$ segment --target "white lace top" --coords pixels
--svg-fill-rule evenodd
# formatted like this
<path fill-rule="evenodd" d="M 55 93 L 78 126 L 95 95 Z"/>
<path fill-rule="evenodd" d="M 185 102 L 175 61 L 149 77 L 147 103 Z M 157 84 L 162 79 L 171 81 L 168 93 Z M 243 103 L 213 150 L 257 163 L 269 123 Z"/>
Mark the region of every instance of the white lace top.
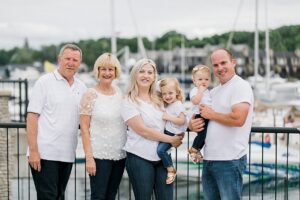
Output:
<path fill-rule="evenodd" d="M 91 145 L 92 149 L 94 158 L 103 159 L 115 160 L 119 160 L 125 158 L 126 154 L 124 150 L 121 149 L 125 146 L 126 138 L 126 127 L 121 116 L 121 107 L 122 95 L 120 89 L 114 86 L 116 93 L 110 96 L 102 94 L 97 91 L 93 88 L 89 88 L 82 98 L 80 105 L 80 114 L 87 115 L 91 115 L 90 130 L 89 128 L 90 134 Z"/>

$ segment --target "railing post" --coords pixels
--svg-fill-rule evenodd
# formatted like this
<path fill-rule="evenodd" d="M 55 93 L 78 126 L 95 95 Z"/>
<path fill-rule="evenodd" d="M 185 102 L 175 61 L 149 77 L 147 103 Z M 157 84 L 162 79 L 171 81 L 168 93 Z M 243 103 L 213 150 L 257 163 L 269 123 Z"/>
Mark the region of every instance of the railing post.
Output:
<path fill-rule="evenodd" d="M 17 121 L 22 122 L 22 82 L 20 78 L 18 82 L 19 94 L 18 93 L 19 97 L 18 99 L 19 108 L 19 120 Z"/>
<path fill-rule="evenodd" d="M 27 109 L 29 101 L 28 98 L 28 80 L 26 79 L 24 80 L 25 94 L 25 98 L 24 102 L 25 110 L 24 117 L 26 123 L 27 120 Z"/>

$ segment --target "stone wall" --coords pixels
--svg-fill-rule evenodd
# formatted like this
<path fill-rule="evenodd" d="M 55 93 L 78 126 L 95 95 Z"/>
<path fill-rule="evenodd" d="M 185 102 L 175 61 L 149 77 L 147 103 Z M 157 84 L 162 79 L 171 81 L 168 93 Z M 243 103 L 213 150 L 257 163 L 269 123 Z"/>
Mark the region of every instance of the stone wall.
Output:
<path fill-rule="evenodd" d="M 8 101 L 11 95 L 12 94 L 8 91 L 0 91 L 0 122 L 10 122 L 10 117 L 8 105 Z"/>
<path fill-rule="evenodd" d="M 0 199 L 11 199 L 12 195 L 12 183 L 11 179 L 13 176 L 14 171 L 13 162 L 13 146 L 15 139 L 15 134 L 12 134 L 8 133 L 7 135 L 7 129 L 0 129 Z M 0 122 L 5 123 L 10 122 L 10 117 L 8 105 L 9 98 L 11 94 L 9 93 L 11 92 L 4 91 L 0 91 Z M 9 158 L 7 161 L 7 148 L 8 150 L 8 154 Z M 7 146 L 7 140 L 8 142 L 8 149 Z M 8 176 L 8 170 L 9 172 L 9 179 Z"/>

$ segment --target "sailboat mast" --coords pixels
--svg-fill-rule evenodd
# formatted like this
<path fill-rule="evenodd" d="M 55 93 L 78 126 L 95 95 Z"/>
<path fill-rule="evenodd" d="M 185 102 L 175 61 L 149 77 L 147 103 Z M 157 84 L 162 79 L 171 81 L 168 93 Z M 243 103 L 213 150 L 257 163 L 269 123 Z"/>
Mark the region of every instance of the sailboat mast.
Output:
<path fill-rule="evenodd" d="M 268 0 L 265 0 L 265 21 L 266 25 L 265 36 L 265 44 L 266 64 L 266 91 L 269 92 L 269 90 L 270 84 L 269 86 L 270 78 L 270 53 L 269 40 L 269 36 L 268 19 Z"/>
<path fill-rule="evenodd" d="M 147 58 L 147 56 L 143 41 L 141 35 L 139 34 L 139 30 L 135 19 L 132 7 L 131 1 L 129 0 L 127 0 L 130 11 L 133 23 L 134 23 L 135 30 L 137 35 L 137 39 L 138 51 L 141 57 L 143 58 Z"/>
<path fill-rule="evenodd" d="M 258 24 L 258 0 L 256 0 L 255 3 L 255 36 L 254 53 L 254 75 L 255 79 L 254 84 L 254 88 L 256 88 L 257 79 L 258 75 L 259 58 L 259 41 Z"/>
<path fill-rule="evenodd" d="M 111 53 L 115 55 L 116 55 L 117 48 L 116 37 L 115 26 L 114 11 L 114 0 L 110 0 L 111 10 Z"/>
<path fill-rule="evenodd" d="M 185 88 L 185 46 L 184 39 L 185 39 L 183 35 L 181 37 L 181 73 L 182 87 Z"/>

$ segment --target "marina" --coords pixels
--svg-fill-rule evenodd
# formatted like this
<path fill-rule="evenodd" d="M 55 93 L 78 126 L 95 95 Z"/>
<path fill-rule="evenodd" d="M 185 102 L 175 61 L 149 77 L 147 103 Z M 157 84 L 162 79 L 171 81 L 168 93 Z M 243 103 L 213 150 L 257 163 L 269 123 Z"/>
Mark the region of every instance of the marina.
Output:
<path fill-rule="evenodd" d="M 267 199 L 294 199 L 300 194 L 300 147 L 299 143 L 300 139 L 299 129 L 300 119 L 298 114 L 300 110 L 300 81 L 296 80 L 290 81 L 276 74 L 267 78 L 253 72 L 254 76 L 245 77 L 253 87 L 255 98 L 255 112 L 252 126 L 259 129 L 251 133 L 247 168 L 244 173 L 244 184 L 243 199 L 259 199 L 263 197 Z M 187 133 L 182 144 L 177 150 L 173 150 L 172 154 L 178 173 L 174 193 L 175 199 L 200 199 L 202 195 L 201 183 L 202 163 L 195 165 L 188 158 L 187 150 L 195 137 L 196 133 Z M 189 91 L 192 86 L 190 67 L 196 64 L 190 61 L 198 62 L 207 60 L 210 51 L 216 46 L 208 50 L 202 49 L 197 51 L 202 54 L 196 54 L 197 50 L 193 49 L 175 49 L 173 53 L 168 53 L 166 59 L 170 63 L 159 74 L 159 79 L 168 76 L 174 76 L 179 80 L 186 96 L 185 106 L 188 111 L 191 105 L 188 96 Z M 12 121 L 24 123 L 27 102 L 36 79 L 48 71 L 41 72 L 32 66 L 21 69 L 17 68 L 10 72 L 12 81 L 17 79 L 26 81 L 21 83 L 15 82 L 0 86 L 1 89 L 11 91 L 13 97 L 9 102 L 9 110 Z M 13 199 L 35 199 L 35 189 L 28 169 L 27 160 L 25 156 L 26 145 L 24 126 L 18 134 L 19 143 L 15 146 L 20 150 L 15 152 L 14 164 L 19 167 L 14 169 L 13 178 L 11 183 Z M 89 179 L 85 171 L 85 159 L 79 130 L 76 161 L 66 194 L 68 199 L 90 199 Z M 123 61 L 123 74 L 115 83 L 124 91 L 129 80 L 130 60 L 132 65 L 142 54 L 130 54 L 125 50 L 119 59 Z M 133 195 L 126 172 L 119 190 L 118 199 L 132 199 Z M 96 83 L 92 72 L 84 71 L 77 74 L 78 78 L 85 82 L 88 87 L 93 87 Z M 240 53 L 245 49 L 236 47 L 238 58 L 238 66 L 244 66 L 236 71 L 242 73 L 241 69 L 247 69 L 244 61 L 248 59 Z M 156 62 L 157 52 L 147 52 Z M 283 132 L 277 130 L 283 127 L 291 127 Z M 267 131 L 258 128 L 261 127 L 270 127 Z M 183 67 L 187 63 L 188 67 Z M 214 82 L 212 86 L 218 83 Z"/>
<path fill-rule="evenodd" d="M 265 12 L 266 23 L 264 41 L 265 50 L 259 50 L 258 9 L 256 0 L 254 40 L 247 44 L 233 43 L 233 36 L 237 19 L 239 19 L 239 10 L 232 31 L 228 33 L 229 37 L 226 46 L 231 49 L 237 60 L 236 72 L 250 83 L 253 89 L 255 97 L 254 117 L 249 140 L 249 147 L 247 157 L 247 167 L 243 175 L 243 190 L 242 199 L 271 199 L 299 199 L 300 195 L 300 55 L 300 49 L 284 52 L 271 49 L 269 45 L 269 31 L 267 15 Z M 45 73 L 51 73 L 57 66 L 46 59 L 41 62 L 34 62 L 30 64 L 9 64 L 0 68 L 0 86 L 1 100 L 8 104 L 7 113 L 3 116 L 5 122 L 0 120 L 0 144 L 3 149 L 0 179 L 2 188 L 6 189 L 2 197 L 6 199 L 20 199 L 25 200 L 36 199 L 36 193 L 26 156 L 27 145 L 26 134 L 26 115 L 28 102 L 34 82 Z M 111 44 L 105 39 L 85 41 L 79 41 L 89 56 L 84 59 L 93 57 L 92 53 L 99 52 L 98 46 L 104 47 L 100 52 L 110 48 L 112 53 L 118 56 L 121 62 L 123 73 L 119 80 L 114 83 L 124 91 L 129 80 L 129 72 L 133 64 L 140 58 L 150 58 L 157 63 L 159 74 L 159 79 L 169 76 L 176 77 L 180 82 L 186 97 L 185 105 L 187 112 L 191 106 L 188 95 L 193 84 L 191 78 L 191 69 L 196 65 L 201 63 L 210 66 L 209 55 L 216 48 L 224 47 L 224 44 L 215 44 L 210 42 L 214 40 L 221 42 L 224 38 L 217 38 L 200 41 L 189 39 L 182 34 L 172 30 L 157 40 L 153 40 L 151 50 L 149 43 L 147 51 L 143 42 L 148 41 L 139 34 L 138 26 L 129 0 L 126 6 L 129 6 L 136 36 L 134 50 L 123 44 L 122 48 L 117 48 L 117 44 L 122 43 L 115 28 L 113 0 L 110 3 L 111 27 Z M 174 186 L 174 200 L 203 199 L 201 180 L 203 163 L 194 164 L 190 160 L 187 152 L 196 134 L 192 132 L 186 132 L 182 145 L 176 149 L 172 149 L 172 157 L 178 172 Z M 85 158 L 79 128 L 76 158 L 66 192 L 66 200 L 83 199 L 90 199 L 90 187 L 89 178 L 85 168 Z M 133 191 L 126 172 L 125 171 L 117 196 L 118 200 L 128 200 L 134 199 Z M 89 87 L 93 87 L 97 83 L 87 64 L 83 63 L 76 76 L 80 79 Z M 155 48 L 155 43 L 163 40 L 167 41 L 164 48 Z M 21 51 L 32 53 L 30 49 L 26 38 L 24 46 Z M 54 45 L 48 48 L 46 54 L 50 53 L 49 49 L 58 48 Z M 91 52 L 93 46 L 97 46 L 97 51 Z M 214 78 L 211 87 L 218 84 Z M 197 46 L 197 42 L 206 44 Z M 239 9 L 243 3 L 240 0 Z M 94 41 L 93 45 L 88 42 Z M 56 49 L 52 52 L 57 53 Z"/>

